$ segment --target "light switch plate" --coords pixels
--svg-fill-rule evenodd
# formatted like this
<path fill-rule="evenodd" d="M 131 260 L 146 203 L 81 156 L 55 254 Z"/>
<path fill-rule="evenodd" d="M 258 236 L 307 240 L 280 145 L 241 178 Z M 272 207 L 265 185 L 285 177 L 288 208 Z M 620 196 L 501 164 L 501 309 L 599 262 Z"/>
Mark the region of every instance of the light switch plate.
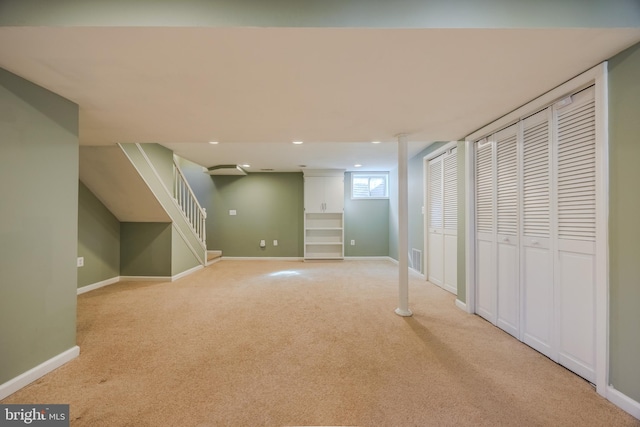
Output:
<path fill-rule="evenodd" d="M 231 216 L 235 216 L 237 214 L 236 210 L 229 210 L 229 215 Z"/>

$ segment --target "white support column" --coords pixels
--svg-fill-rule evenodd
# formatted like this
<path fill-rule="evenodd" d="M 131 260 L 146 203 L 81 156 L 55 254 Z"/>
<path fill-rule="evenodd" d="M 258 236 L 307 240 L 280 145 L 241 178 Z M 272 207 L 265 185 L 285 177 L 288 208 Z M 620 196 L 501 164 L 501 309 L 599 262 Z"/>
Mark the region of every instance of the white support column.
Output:
<path fill-rule="evenodd" d="M 394 312 L 400 316 L 407 317 L 412 316 L 412 312 L 408 307 L 408 283 L 409 279 L 408 264 L 408 168 L 408 137 L 405 133 L 398 135 L 398 218 L 399 222 L 398 237 L 399 279 L 399 306 Z"/>

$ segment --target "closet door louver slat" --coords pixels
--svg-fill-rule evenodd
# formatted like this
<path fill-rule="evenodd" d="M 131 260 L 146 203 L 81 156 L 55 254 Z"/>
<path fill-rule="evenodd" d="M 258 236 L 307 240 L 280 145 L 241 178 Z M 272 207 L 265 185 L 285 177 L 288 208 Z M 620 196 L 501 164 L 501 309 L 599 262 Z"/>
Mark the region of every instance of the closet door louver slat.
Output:
<path fill-rule="evenodd" d="M 443 226 L 443 205 L 442 182 L 442 161 L 432 161 L 430 165 L 430 199 L 429 222 L 429 228 L 441 229 Z"/>
<path fill-rule="evenodd" d="M 447 230 L 457 231 L 457 156 L 453 153 L 444 158 L 444 229 Z"/>
<path fill-rule="evenodd" d="M 596 220 L 595 199 L 596 184 L 595 167 L 596 156 L 595 147 L 595 103 L 593 99 L 574 108 L 568 108 L 560 109 L 557 113 L 558 142 L 557 146 L 558 200 L 558 235 L 560 239 L 595 241 Z"/>
<path fill-rule="evenodd" d="M 497 233 L 515 236 L 517 232 L 518 200 L 518 182 L 517 155 L 516 132 L 514 125 L 512 135 L 497 141 Z"/>
<path fill-rule="evenodd" d="M 549 237 L 550 229 L 550 203 L 549 136 L 548 121 L 545 120 L 534 125 L 524 128 L 523 137 L 523 156 L 524 160 L 523 175 L 523 235 L 531 237 Z"/>
<path fill-rule="evenodd" d="M 493 182 L 492 159 L 492 144 L 484 140 L 476 144 L 477 155 L 476 174 L 476 196 L 477 232 L 484 233 L 493 233 Z"/>

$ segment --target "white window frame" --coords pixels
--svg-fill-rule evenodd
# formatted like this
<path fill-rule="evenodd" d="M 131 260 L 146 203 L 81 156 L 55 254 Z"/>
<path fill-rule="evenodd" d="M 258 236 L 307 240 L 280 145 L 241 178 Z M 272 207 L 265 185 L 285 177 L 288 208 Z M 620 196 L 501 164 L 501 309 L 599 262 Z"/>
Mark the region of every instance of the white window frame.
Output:
<path fill-rule="evenodd" d="M 389 172 L 385 171 L 379 171 L 363 172 L 358 171 L 358 172 L 351 172 L 350 194 L 351 200 L 384 200 L 389 199 Z M 354 183 L 356 177 L 384 177 L 385 181 L 385 188 L 386 196 L 374 196 L 358 197 L 354 196 Z"/>

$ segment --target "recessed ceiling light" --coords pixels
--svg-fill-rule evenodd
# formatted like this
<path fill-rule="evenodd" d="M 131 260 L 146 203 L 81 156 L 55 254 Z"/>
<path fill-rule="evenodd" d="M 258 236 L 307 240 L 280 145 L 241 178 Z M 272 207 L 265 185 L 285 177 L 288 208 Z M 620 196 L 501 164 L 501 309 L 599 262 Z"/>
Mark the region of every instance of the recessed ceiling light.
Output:
<path fill-rule="evenodd" d="M 210 141 L 209 144 L 214 145 L 216 145 L 220 143 L 217 141 Z"/>
<path fill-rule="evenodd" d="M 292 143 L 296 145 L 304 144 L 303 143 L 303 141 L 293 141 Z"/>
<path fill-rule="evenodd" d="M 355 164 L 354 167 L 359 168 L 363 166 L 360 164 Z"/>
<path fill-rule="evenodd" d="M 381 142 L 379 141 L 372 141 L 372 144 L 378 144 Z"/>
<path fill-rule="evenodd" d="M 248 168 L 252 166 L 248 164 L 247 164 L 242 164 L 241 166 L 245 168 Z"/>

